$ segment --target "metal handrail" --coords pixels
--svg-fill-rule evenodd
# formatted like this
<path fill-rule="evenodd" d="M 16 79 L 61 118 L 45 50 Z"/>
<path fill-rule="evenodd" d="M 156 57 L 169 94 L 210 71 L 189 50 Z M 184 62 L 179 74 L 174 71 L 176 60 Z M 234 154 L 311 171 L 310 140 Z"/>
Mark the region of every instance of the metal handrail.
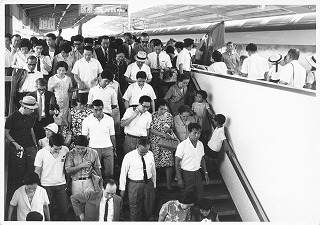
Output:
<path fill-rule="evenodd" d="M 227 147 L 229 151 L 226 151 L 226 153 L 244 189 L 255 211 L 261 222 L 270 222 L 270 221 L 264 209 L 255 192 L 249 181 L 236 156 L 234 153 L 233 149 L 227 140 L 225 140 L 225 142 L 227 146 L 223 145 L 224 150 L 226 150 L 225 148 Z M 196 90 L 200 90 L 201 89 L 198 83 L 194 77 L 191 78 L 192 83 Z M 209 105 L 212 112 L 214 112 L 211 105 L 205 100 L 208 104 Z M 209 114 L 213 117 L 214 115 L 212 114 L 208 111 Z M 214 127 L 212 120 L 210 120 L 212 126 L 213 125 Z"/>

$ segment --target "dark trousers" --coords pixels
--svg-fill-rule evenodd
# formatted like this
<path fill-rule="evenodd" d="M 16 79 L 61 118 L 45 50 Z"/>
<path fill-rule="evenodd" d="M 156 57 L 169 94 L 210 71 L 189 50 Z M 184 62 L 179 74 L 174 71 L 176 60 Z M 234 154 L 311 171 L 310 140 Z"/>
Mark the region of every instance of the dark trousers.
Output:
<path fill-rule="evenodd" d="M 139 138 L 131 137 L 133 136 L 126 135 L 124 141 L 123 145 L 124 155 L 133 150 L 136 149 L 138 140 L 139 140 Z"/>
<path fill-rule="evenodd" d="M 104 179 L 107 178 L 113 178 L 114 168 L 114 158 L 113 147 L 109 147 L 105 148 L 92 148 L 97 151 L 102 167 L 103 168 L 101 172 Z"/>
<path fill-rule="evenodd" d="M 128 193 L 130 212 L 130 221 L 149 221 L 153 211 L 153 209 L 155 198 L 154 184 L 152 180 L 150 179 L 146 185 L 143 181 L 141 182 L 137 182 L 129 180 L 128 183 Z"/>
<path fill-rule="evenodd" d="M 52 220 L 61 221 L 65 221 L 68 210 L 68 199 L 66 191 L 66 184 L 62 184 L 64 185 L 50 186 L 41 186 L 46 190 L 50 203 L 49 208 L 50 212 L 50 216 Z M 56 207 L 54 208 L 54 202 L 55 200 L 55 205 Z"/>
<path fill-rule="evenodd" d="M 19 158 L 17 155 L 17 151 L 14 145 L 10 143 L 9 152 L 8 173 L 8 178 L 7 197 L 7 201 L 10 201 L 12 197 L 15 190 L 24 184 L 23 182 L 26 172 L 34 171 L 34 162 L 37 151 L 37 149 L 35 146 L 29 147 L 24 148 L 23 158 Z"/>
<path fill-rule="evenodd" d="M 159 96 L 160 88 L 161 81 L 160 76 L 160 70 L 155 70 L 153 71 L 152 72 L 152 80 L 150 84 L 152 86 L 157 97 L 158 98 L 162 98 L 165 96 L 161 97 Z"/>
<path fill-rule="evenodd" d="M 194 171 L 190 171 L 182 170 L 182 178 L 184 183 L 184 187 L 181 190 L 182 193 L 190 192 L 194 192 L 194 193 L 196 196 L 196 201 L 198 201 L 202 199 L 203 194 L 203 190 L 202 175 L 200 171 L 201 170 Z"/>

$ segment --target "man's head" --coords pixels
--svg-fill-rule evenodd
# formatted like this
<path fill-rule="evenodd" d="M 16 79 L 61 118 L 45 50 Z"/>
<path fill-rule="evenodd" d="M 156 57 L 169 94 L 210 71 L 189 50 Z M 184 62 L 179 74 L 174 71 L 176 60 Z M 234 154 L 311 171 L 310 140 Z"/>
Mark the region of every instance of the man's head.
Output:
<path fill-rule="evenodd" d="M 190 141 L 198 141 L 199 138 L 201 134 L 201 125 L 197 123 L 189 123 L 188 126 L 189 137 Z"/>
<path fill-rule="evenodd" d="M 147 154 L 149 150 L 150 146 L 150 144 L 147 138 L 140 138 L 137 143 L 137 148 L 139 155 L 143 156 Z"/>
<path fill-rule="evenodd" d="M 30 72 L 33 72 L 35 69 L 37 63 L 37 59 L 34 55 L 30 55 L 30 57 L 29 55 L 26 62 L 27 64 L 27 66 Z"/>
<path fill-rule="evenodd" d="M 48 33 L 46 36 L 46 42 L 49 47 L 55 47 L 56 35 L 52 33 Z"/>
<path fill-rule="evenodd" d="M 247 51 L 249 56 L 257 51 L 257 45 L 253 43 L 249 43 L 246 47 L 246 51 Z"/>
<path fill-rule="evenodd" d="M 45 78 L 39 78 L 36 80 L 36 84 L 37 90 L 40 94 L 44 94 L 44 93 L 47 89 L 47 82 Z"/>
<path fill-rule="evenodd" d="M 180 53 L 184 47 L 184 43 L 182 42 L 176 42 L 175 45 L 175 47 L 178 53 Z"/>
<path fill-rule="evenodd" d="M 144 86 L 145 82 L 146 82 L 147 76 L 146 72 L 142 71 L 138 71 L 140 72 L 137 72 L 136 76 L 137 82 L 139 86 Z"/>
<path fill-rule="evenodd" d="M 23 108 L 23 114 L 25 115 L 29 115 L 33 113 L 36 108 L 38 108 L 38 104 L 35 98 L 31 96 L 26 96 L 24 97 L 23 98 L 23 99 L 19 101 L 19 102 Z"/>
<path fill-rule="evenodd" d="M 18 46 L 19 41 L 20 43 L 21 38 L 22 37 L 18 34 L 14 34 L 12 37 L 12 44 L 14 48 L 17 48 Z"/>
<path fill-rule="evenodd" d="M 121 51 L 118 51 L 116 55 L 116 60 L 117 62 L 124 61 L 125 57 L 125 53 Z"/>
<path fill-rule="evenodd" d="M 81 153 L 85 152 L 89 142 L 88 143 L 88 139 L 87 136 L 83 135 L 79 135 L 75 136 L 74 144 L 78 152 L 79 151 Z"/>
<path fill-rule="evenodd" d="M 100 86 L 104 88 L 113 80 L 114 76 L 113 72 L 111 70 L 107 69 L 105 69 L 101 74 L 101 76 L 99 78 L 99 82 Z"/>
<path fill-rule="evenodd" d="M 214 50 L 212 54 L 212 58 L 214 62 L 222 62 L 223 58 L 222 60 L 222 55 L 220 51 L 216 50 Z"/>
<path fill-rule="evenodd" d="M 64 143 L 64 139 L 62 135 L 60 134 L 53 134 L 49 139 L 49 145 L 50 145 L 52 150 L 56 153 L 59 153 L 62 148 L 62 146 Z"/>
<path fill-rule="evenodd" d="M 293 48 L 289 50 L 287 54 L 287 62 L 291 62 L 293 60 L 298 60 L 300 55 L 300 51 L 297 49 Z"/>
<path fill-rule="evenodd" d="M 59 49 L 62 56 L 64 57 L 68 57 L 70 52 L 72 51 L 72 49 L 71 42 L 67 41 L 60 45 Z"/>
<path fill-rule="evenodd" d="M 149 37 L 148 33 L 144 32 L 142 33 L 141 34 L 141 38 L 140 36 L 141 41 L 141 45 L 144 47 L 148 47 L 147 46 L 149 42 Z"/>
<path fill-rule="evenodd" d="M 93 54 L 93 50 L 92 46 L 85 46 L 84 49 L 83 55 L 86 61 L 89 62 L 92 58 Z"/>
<path fill-rule="evenodd" d="M 11 44 L 12 37 L 10 33 L 6 33 L 5 36 L 5 46 L 8 48 Z"/>
<path fill-rule="evenodd" d="M 215 115 L 213 120 L 215 125 L 223 126 L 224 122 L 225 124 L 226 118 L 223 114 L 217 114 Z"/>
<path fill-rule="evenodd" d="M 138 108 L 141 113 L 143 113 L 149 110 L 151 106 L 151 101 L 152 101 L 150 97 L 146 95 L 142 95 L 144 96 L 141 96 L 139 100 L 139 104 Z"/>
<path fill-rule="evenodd" d="M 72 41 L 72 45 L 77 49 L 82 48 L 83 43 L 84 39 L 82 35 L 75 35 L 74 37 L 73 35 Z"/>
<path fill-rule="evenodd" d="M 94 100 L 92 103 L 93 111 L 93 115 L 97 118 L 99 119 L 103 117 L 103 106 L 104 108 L 102 100 L 98 99 Z"/>
<path fill-rule="evenodd" d="M 226 51 L 228 52 L 232 52 L 234 48 L 234 46 L 233 42 L 229 41 L 226 45 Z"/>
<path fill-rule="evenodd" d="M 185 40 L 184 38 L 184 47 L 186 48 L 190 48 L 191 49 L 192 48 L 194 44 L 194 40 L 190 38 L 186 38 Z"/>
<path fill-rule="evenodd" d="M 104 183 L 105 183 L 104 186 L 103 195 L 107 200 L 113 198 L 116 193 L 117 187 L 118 186 L 117 181 L 116 181 L 112 179 L 106 179 Z"/>
<path fill-rule="evenodd" d="M 147 56 L 146 52 L 142 51 L 139 51 L 136 55 L 135 57 L 136 63 L 139 67 L 143 67 L 141 66 L 146 62 Z"/>
<path fill-rule="evenodd" d="M 104 36 L 100 36 L 99 39 L 101 47 L 105 49 L 108 49 L 110 44 L 110 40 L 109 36 L 105 35 Z"/>
<path fill-rule="evenodd" d="M 35 42 L 34 45 L 34 51 L 37 56 L 40 56 L 42 54 L 43 46 L 43 41 L 41 40 L 39 40 Z"/>
<path fill-rule="evenodd" d="M 132 33 L 126 32 L 128 33 L 124 33 L 124 37 L 125 43 L 126 43 L 130 45 L 134 42 Z"/>
<path fill-rule="evenodd" d="M 159 39 L 153 39 L 153 41 L 154 51 L 158 54 L 160 54 L 162 50 L 162 45 L 163 47 L 162 41 Z"/>
<path fill-rule="evenodd" d="M 92 47 L 94 43 L 94 42 L 93 38 L 84 38 L 84 45 L 87 46 L 91 46 Z"/>

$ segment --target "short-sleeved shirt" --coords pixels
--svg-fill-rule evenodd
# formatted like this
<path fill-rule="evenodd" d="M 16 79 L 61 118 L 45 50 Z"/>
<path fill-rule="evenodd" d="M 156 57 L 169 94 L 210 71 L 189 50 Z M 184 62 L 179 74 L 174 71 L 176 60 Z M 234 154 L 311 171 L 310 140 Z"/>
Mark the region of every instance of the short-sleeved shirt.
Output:
<path fill-rule="evenodd" d="M 233 70 L 235 70 L 239 64 L 240 60 L 240 57 L 238 53 L 236 52 L 231 53 L 227 52 L 223 52 L 225 53 L 222 53 L 223 60 L 225 63 L 228 69 Z"/>
<path fill-rule="evenodd" d="M 124 76 L 129 78 L 133 80 L 134 81 L 136 81 L 136 75 L 139 71 L 143 71 L 146 72 L 147 76 L 147 80 L 152 79 L 152 77 L 151 70 L 149 66 L 145 64 L 142 65 L 141 70 L 138 66 L 136 62 L 129 64 L 126 71 L 124 75 Z"/>
<path fill-rule="evenodd" d="M 175 156 L 180 158 L 181 160 L 181 168 L 182 170 L 191 171 L 196 171 L 200 169 L 202 157 L 204 156 L 204 147 L 201 141 L 197 141 L 197 144 L 195 148 L 188 137 L 187 139 L 183 141 L 177 146 L 177 150 L 176 151 Z"/>
<path fill-rule="evenodd" d="M 80 154 L 78 150 L 77 149 L 73 149 L 69 151 L 66 158 L 65 167 L 66 170 L 71 167 L 74 167 L 80 164 L 84 161 L 88 160 L 91 162 L 91 166 L 87 168 L 82 168 L 78 171 L 74 173 L 70 174 L 72 180 L 77 180 L 80 178 L 86 178 L 90 176 L 92 172 L 92 171 L 95 167 L 100 168 L 101 168 L 101 166 L 99 158 L 97 151 L 88 147 L 87 146 L 85 154 L 84 155 Z"/>
<path fill-rule="evenodd" d="M 178 54 L 177 59 L 176 65 L 177 69 L 179 69 L 179 65 L 182 64 L 183 64 L 183 70 L 187 71 L 191 71 L 191 55 L 189 51 L 185 48 L 183 48 L 183 50 Z"/>
<path fill-rule="evenodd" d="M 139 100 L 141 96 L 145 95 L 149 96 L 152 100 L 156 99 L 156 96 L 152 86 L 147 83 L 145 83 L 142 89 L 140 87 L 137 82 L 130 84 L 127 89 L 122 98 L 128 101 L 129 101 L 129 105 L 135 105 L 139 104 Z"/>
<path fill-rule="evenodd" d="M 62 146 L 61 150 L 60 150 L 58 155 L 55 159 L 50 151 L 50 146 L 43 148 L 38 151 L 35 158 L 34 164 L 36 167 L 40 167 L 42 168 L 41 172 L 41 176 L 40 178 L 42 187 L 43 186 L 55 186 L 59 185 L 66 184 L 66 182 L 64 170 L 64 165 L 66 158 L 66 156 L 69 150 L 66 146 Z"/>
<path fill-rule="evenodd" d="M 219 127 L 221 128 L 216 128 L 213 132 L 211 137 L 208 143 L 209 148 L 214 151 L 217 152 L 219 152 L 220 151 L 224 140 L 226 139 L 224 131 L 224 127 Z"/>
<path fill-rule="evenodd" d="M 34 71 L 34 73 L 28 73 L 26 78 L 20 89 L 18 90 L 20 93 L 23 92 L 33 92 L 37 90 L 36 84 L 36 80 L 39 78 L 43 78 L 43 74 L 42 73 L 38 71 Z"/>
<path fill-rule="evenodd" d="M 257 79 L 264 79 L 264 75 L 269 69 L 269 65 L 267 60 L 256 53 L 251 54 L 248 58 L 244 59 L 241 70 L 242 73 L 248 74 L 248 78 L 256 80 Z"/>
<path fill-rule="evenodd" d="M 44 75 L 48 75 L 49 73 L 49 71 L 47 71 L 45 66 L 43 62 L 43 61 L 48 65 L 52 67 L 52 62 L 50 56 L 45 55 L 41 55 L 40 58 L 43 57 L 43 60 L 40 59 L 40 72 Z M 37 59 L 38 60 L 37 56 L 38 57 L 35 53 L 33 54 Z"/>
<path fill-rule="evenodd" d="M 292 60 L 292 61 L 284 66 L 281 72 L 279 77 L 280 81 L 284 81 L 284 82 L 288 83 L 289 86 L 297 88 L 303 88 L 304 85 L 306 80 L 306 70 L 301 66 L 297 60 Z"/>
<path fill-rule="evenodd" d="M 163 221 L 174 222 L 180 222 L 189 221 L 191 220 L 190 207 L 186 209 L 183 209 L 180 205 L 179 201 L 177 200 L 171 200 L 162 205 L 162 206 L 158 215 L 163 217 L 166 219 Z"/>
<path fill-rule="evenodd" d="M 45 189 L 39 186 L 38 185 L 30 206 L 25 189 L 25 185 L 23 185 L 16 190 L 10 202 L 10 205 L 15 206 L 17 206 L 17 221 L 26 221 L 26 217 L 29 212 L 32 211 L 36 211 L 42 214 L 42 215 L 44 219 L 44 215 L 43 206 L 45 205 L 49 205 L 49 199 L 47 193 Z"/>
<path fill-rule="evenodd" d="M 124 127 L 124 133 L 136 136 L 147 136 L 147 131 L 150 127 L 151 121 L 152 121 L 152 117 L 151 115 L 148 111 L 144 113 L 139 115 L 133 119 L 131 123 Z M 129 118 L 135 114 L 134 109 L 135 111 L 134 107 L 129 107 L 123 116 L 122 120 L 125 120 Z"/>
<path fill-rule="evenodd" d="M 25 115 L 21 114 L 18 110 L 14 112 L 7 118 L 7 119 L 5 123 L 5 129 L 10 129 L 9 133 L 11 136 L 17 143 L 25 148 L 34 146 L 35 144 L 32 137 L 31 132 L 31 128 L 33 128 L 35 122 L 36 116 L 34 112 L 30 115 Z"/>
<path fill-rule="evenodd" d="M 163 68 L 171 68 L 172 66 L 171 60 L 169 55 L 164 52 L 160 52 L 159 57 L 159 66 L 161 66 Z M 155 52 L 151 52 L 153 53 L 149 53 L 147 57 L 148 57 L 147 62 L 146 64 L 150 66 L 150 68 L 154 69 L 158 69 L 157 60 L 157 53 Z"/>
<path fill-rule="evenodd" d="M 85 135 L 89 137 L 89 147 L 94 148 L 103 148 L 112 147 L 112 143 L 110 137 L 111 136 L 115 135 L 114 122 L 113 118 L 112 117 L 105 114 L 104 114 L 102 119 L 100 121 L 92 114 L 83 120 L 82 125 L 82 135 Z"/>
<path fill-rule="evenodd" d="M 212 63 L 208 68 L 208 71 L 210 71 L 217 74 L 227 74 L 227 67 L 225 63 L 223 62 L 216 62 Z"/>
<path fill-rule="evenodd" d="M 111 105 L 118 105 L 117 94 L 117 93 L 112 87 L 108 86 L 107 86 L 104 88 L 99 85 L 93 87 L 89 90 L 88 99 L 87 105 L 88 104 L 90 104 L 91 105 L 94 100 L 98 99 L 102 100 L 104 108 L 103 107 L 103 112 L 111 114 L 112 113 L 112 109 Z"/>
<path fill-rule="evenodd" d="M 281 72 L 283 68 L 284 67 L 278 64 L 278 70 L 276 73 L 276 65 L 272 65 L 269 70 L 268 74 L 272 80 L 278 80 Z"/>
<path fill-rule="evenodd" d="M 97 85 L 93 83 L 94 79 L 98 77 L 98 74 L 102 73 L 103 69 L 100 63 L 97 59 L 91 58 L 92 59 L 88 62 L 85 58 L 82 58 L 75 62 L 75 63 L 71 72 L 78 75 L 81 81 L 83 81 L 87 89 L 83 90 L 79 90 L 79 93 L 88 93 L 90 88 Z"/>

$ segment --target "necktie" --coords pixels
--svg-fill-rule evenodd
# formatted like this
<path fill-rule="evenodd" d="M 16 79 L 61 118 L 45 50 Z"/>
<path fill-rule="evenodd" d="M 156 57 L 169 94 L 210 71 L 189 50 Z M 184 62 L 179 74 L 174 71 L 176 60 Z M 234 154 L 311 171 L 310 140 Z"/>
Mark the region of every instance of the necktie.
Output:
<path fill-rule="evenodd" d="M 40 56 L 38 56 L 37 59 L 37 71 L 41 72 L 40 67 Z"/>
<path fill-rule="evenodd" d="M 108 61 L 108 49 L 104 49 L 105 57 L 107 63 Z"/>
<path fill-rule="evenodd" d="M 159 54 L 157 54 L 157 69 L 160 69 L 160 63 Z"/>
<path fill-rule="evenodd" d="M 142 155 L 141 158 L 143 165 L 143 169 L 144 179 L 145 185 L 148 181 L 146 169 L 146 166 L 145 161 Z"/>
<path fill-rule="evenodd" d="M 38 118 L 40 122 L 42 115 L 42 94 L 40 94 L 39 97 L 38 110 L 39 118 Z"/>
<path fill-rule="evenodd" d="M 130 46 L 129 51 L 129 57 L 131 57 L 132 51 L 132 45 L 128 45 Z"/>

